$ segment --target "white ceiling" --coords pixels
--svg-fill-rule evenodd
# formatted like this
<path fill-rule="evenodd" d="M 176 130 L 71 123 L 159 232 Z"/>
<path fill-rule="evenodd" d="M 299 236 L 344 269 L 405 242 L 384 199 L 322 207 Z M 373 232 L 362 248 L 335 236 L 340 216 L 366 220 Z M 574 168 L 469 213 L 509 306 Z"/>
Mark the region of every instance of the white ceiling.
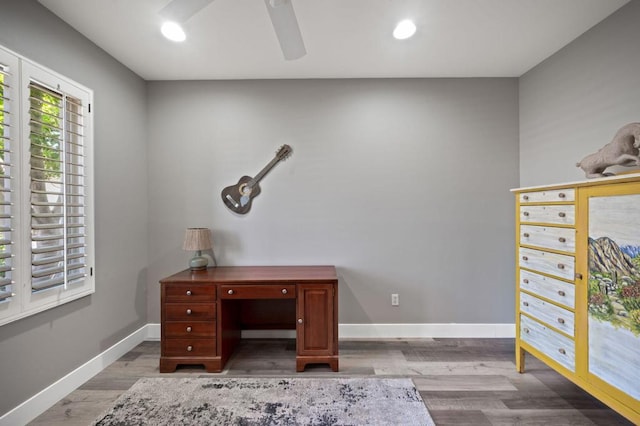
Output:
<path fill-rule="evenodd" d="M 170 0 L 38 0 L 46 7 L 118 60 L 146 80 L 313 78 L 430 77 L 518 77 L 551 55 L 622 6 L 630 0 L 292 0 L 308 54 L 295 61 L 284 61 L 263 0 L 216 0 L 186 22 L 187 42 L 175 43 L 164 39 L 158 30 L 162 20 L 158 13 Z M 390 36 L 395 23 L 406 18 L 414 19 L 419 29 L 412 39 L 399 41 Z"/>

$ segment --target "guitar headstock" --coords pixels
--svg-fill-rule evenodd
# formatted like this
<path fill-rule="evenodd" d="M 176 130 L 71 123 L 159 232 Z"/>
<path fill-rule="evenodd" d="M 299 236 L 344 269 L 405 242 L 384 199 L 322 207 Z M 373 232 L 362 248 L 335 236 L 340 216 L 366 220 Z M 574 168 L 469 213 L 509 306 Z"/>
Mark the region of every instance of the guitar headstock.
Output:
<path fill-rule="evenodd" d="M 289 145 L 285 144 L 280 147 L 276 153 L 276 158 L 281 161 L 284 160 L 290 156 L 292 152 L 292 148 Z"/>

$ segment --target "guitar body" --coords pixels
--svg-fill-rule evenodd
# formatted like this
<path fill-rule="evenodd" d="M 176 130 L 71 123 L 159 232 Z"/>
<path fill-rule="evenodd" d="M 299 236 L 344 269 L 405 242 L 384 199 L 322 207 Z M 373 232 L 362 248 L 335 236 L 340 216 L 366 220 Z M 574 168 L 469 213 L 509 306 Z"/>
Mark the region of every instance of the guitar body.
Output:
<path fill-rule="evenodd" d="M 289 145 L 284 145 L 276 152 L 276 156 L 254 177 L 246 176 L 242 176 L 239 180 L 237 184 L 224 188 L 221 193 L 221 197 L 225 205 L 234 212 L 240 214 L 245 214 L 250 211 L 253 198 L 260 194 L 261 190 L 258 183 L 271 168 L 280 161 L 284 160 L 291 154 L 292 150 Z"/>
<path fill-rule="evenodd" d="M 254 179 L 250 176 L 242 176 L 235 185 L 228 186 L 222 190 L 221 196 L 224 203 L 230 210 L 239 214 L 244 214 L 251 210 L 251 201 L 260 194 L 260 186 L 256 183 L 251 187 L 247 186 Z"/>

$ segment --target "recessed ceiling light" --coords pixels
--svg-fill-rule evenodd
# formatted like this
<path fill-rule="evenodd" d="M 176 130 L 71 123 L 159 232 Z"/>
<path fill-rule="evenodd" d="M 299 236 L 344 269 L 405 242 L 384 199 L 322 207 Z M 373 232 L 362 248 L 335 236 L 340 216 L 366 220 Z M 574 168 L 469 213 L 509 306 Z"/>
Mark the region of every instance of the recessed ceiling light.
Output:
<path fill-rule="evenodd" d="M 400 40 L 409 38 L 409 37 L 413 36 L 416 31 L 416 27 L 412 20 L 407 19 L 399 22 L 393 32 L 393 35 L 395 38 Z"/>
<path fill-rule="evenodd" d="M 181 42 L 185 40 L 186 36 L 184 31 L 180 25 L 174 22 L 166 22 L 162 24 L 161 29 L 162 34 L 169 40 L 177 42 Z"/>

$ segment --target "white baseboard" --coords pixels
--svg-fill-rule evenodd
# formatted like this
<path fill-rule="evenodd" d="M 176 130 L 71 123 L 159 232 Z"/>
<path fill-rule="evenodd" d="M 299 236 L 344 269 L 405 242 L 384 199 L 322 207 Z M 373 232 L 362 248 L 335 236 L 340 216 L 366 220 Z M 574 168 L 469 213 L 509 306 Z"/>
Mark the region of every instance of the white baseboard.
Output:
<path fill-rule="evenodd" d="M 112 363 L 142 342 L 147 339 L 148 326 L 145 325 L 84 364 L 41 391 L 7 413 L 0 417 L 0 426 L 24 425 L 33 420 L 71 392 L 79 387 Z"/>
<path fill-rule="evenodd" d="M 515 338 L 515 324 L 470 324 L 447 323 L 443 324 L 339 324 L 339 339 L 360 338 L 469 338 Z M 242 338 L 295 338 L 295 330 L 242 330 Z M 147 340 L 160 340 L 160 324 L 151 324 L 147 325 L 149 331 Z"/>
<path fill-rule="evenodd" d="M 9 426 L 27 424 L 74 390 L 80 386 L 139 344 L 146 340 L 160 340 L 160 324 L 154 323 L 149 323 L 133 333 L 27 400 L 0 418 L 0 426 Z M 515 338 L 515 324 L 450 324 L 339 324 L 339 339 L 362 338 L 488 338 Z M 247 330 L 242 332 L 242 336 L 246 338 L 295 338 L 295 330 Z"/>
<path fill-rule="evenodd" d="M 475 338 L 511 338 L 515 337 L 515 324 L 474 324 L 445 323 L 441 324 L 339 324 L 339 339 L 360 338 Z"/>

